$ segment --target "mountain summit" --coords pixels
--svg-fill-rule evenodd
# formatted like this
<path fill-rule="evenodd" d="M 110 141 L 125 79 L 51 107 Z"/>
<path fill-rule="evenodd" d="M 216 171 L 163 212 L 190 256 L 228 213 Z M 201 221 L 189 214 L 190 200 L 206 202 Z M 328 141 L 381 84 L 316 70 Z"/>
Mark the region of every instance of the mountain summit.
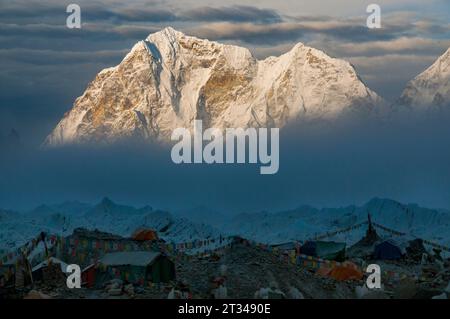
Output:
<path fill-rule="evenodd" d="M 67 113 L 46 140 L 44 145 L 53 146 L 76 143 L 95 142 L 109 143 L 132 136 L 148 140 L 168 141 L 173 130 L 178 127 L 192 128 L 194 119 L 202 119 L 205 127 L 281 127 L 293 119 L 333 119 L 348 111 L 369 112 L 382 103 L 382 99 L 362 83 L 354 69 L 348 62 L 330 57 L 323 52 L 299 43 L 288 52 L 278 57 L 269 57 L 263 60 L 256 60 L 248 49 L 238 46 L 228 45 L 188 36 L 171 28 L 166 28 L 149 36 L 136 44 L 119 65 L 102 70 L 88 86 L 83 95 L 76 99 L 72 109 Z"/>
<path fill-rule="evenodd" d="M 426 70 L 408 83 L 397 104 L 401 106 L 405 106 L 414 109 L 421 109 L 450 107 L 450 48 L 441 56 Z"/>

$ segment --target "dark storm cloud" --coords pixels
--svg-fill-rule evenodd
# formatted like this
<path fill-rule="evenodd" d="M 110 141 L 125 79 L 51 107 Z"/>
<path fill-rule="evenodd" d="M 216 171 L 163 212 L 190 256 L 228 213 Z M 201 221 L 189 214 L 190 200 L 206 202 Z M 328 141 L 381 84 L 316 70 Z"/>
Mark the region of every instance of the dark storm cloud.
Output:
<path fill-rule="evenodd" d="M 411 55 L 434 56 L 434 57 L 442 55 L 450 46 L 450 40 L 437 40 L 421 37 L 401 37 L 390 40 L 384 41 L 377 41 L 353 43 L 342 42 L 337 40 L 319 41 L 311 41 L 312 46 L 321 48 L 328 52 L 333 52 L 334 55 L 339 56 L 346 57 L 350 56 L 355 57 L 383 57 L 388 55 L 401 54 L 406 56 Z"/>
<path fill-rule="evenodd" d="M 48 16 L 57 16 L 65 13 L 65 6 L 61 5 L 47 6 L 31 5 L 29 6 L 7 6 L 3 7 L 0 11 L 0 19 L 7 19 L 22 20 L 26 18 L 42 18 Z"/>
<path fill-rule="evenodd" d="M 159 28 L 149 26 L 133 25 L 122 25 L 114 26 L 107 24 L 83 24 L 81 29 L 70 29 L 63 25 L 35 24 L 22 25 L 12 24 L 0 24 L 0 31 L 4 37 L 22 38 L 31 37 L 37 37 L 43 39 L 47 39 L 47 43 L 50 47 L 54 41 L 63 38 L 63 39 L 72 38 L 82 38 L 94 41 L 100 40 L 107 41 L 117 40 L 118 37 L 125 39 L 140 39 L 144 38 L 150 33 L 159 30 Z"/>
<path fill-rule="evenodd" d="M 269 45 L 284 42 L 290 42 L 295 41 L 302 37 L 304 31 L 298 25 L 286 23 L 268 24 L 264 25 L 260 24 L 244 23 L 237 24 L 233 23 L 211 23 L 213 24 L 202 25 L 198 27 L 191 28 L 188 32 L 201 38 L 206 38 L 212 40 L 237 40 L 243 42 L 264 44 Z"/>
<path fill-rule="evenodd" d="M 261 24 L 248 22 L 222 22 L 199 24 L 189 29 L 192 34 L 211 39 L 237 41 L 244 43 L 256 44 L 268 46 L 289 42 L 301 41 L 308 42 L 323 37 L 349 44 L 354 44 L 384 41 L 391 41 L 403 37 L 416 38 L 422 36 L 431 39 L 441 36 L 448 38 L 450 34 L 450 24 L 438 18 L 434 19 L 419 17 L 409 12 L 398 12 L 384 15 L 381 29 L 367 29 L 365 16 L 359 17 L 339 18 L 327 16 L 303 16 L 299 17 L 283 16 L 282 21 Z M 434 50 L 431 45 L 430 50 Z"/>
<path fill-rule="evenodd" d="M 235 22 L 256 22 L 265 23 L 278 22 L 282 21 L 282 17 L 274 10 L 266 9 L 261 9 L 249 6 L 232 6 L 216 8 L 204 6 L 206 7 L 197 7 L 189 10 L 179 9 L 168 10 L 164 9 L 150 9 L 145 7 L 129 8 L 119 8 L 111 10 L 100 7 L 93 7 L 83 10 L 84 17 L 89 21 L 106 20 L 111 19 L 116 22 L 146 22 L 150 23 L 161 22 L 182 22 L 186 21 L 201 22 L 226 21 Z"/>
<path fill-rule="evenodd" d="M 100 63 L 108 65 L 115 63 L 124 57 L 129 50 L 104 50 L 96 51 L 94 55 L 90 52 L 62 51 L 22 49 L 18 48 L 16 49 L 0 49 L 0 59 L 6 62 L 10 62 L 40 65 L 62 65 L 69 64 L 92 63 Z"/>
<path fill-rule="evenodd" d="M 323 36 L 352 43 L 380 41 L 388 41 L 404 36 L 417 37 L 419 33 L 446 32 L 450 26 L 431 19 L 418 19 L 409 12 L 400 12 L 383 16 L 383 28 L 379 30 L 370 30 L 365 25 L 365 17 L 335 19 L 337 18 L 324 16 L 284 16 L 274 10 L 240 5 L 216 7 L 200 6 L 189 9 L 174 7 L 170 9 L 155 1 L 137 3 L 133 6 L 110 4 L 98 1 L 81 4 L 83 26 L 82 30 L 71 30 L 65 27 L 66 14 L 64 5 L 51 2 L 29 6 L 11 3 L 0 15 L 0 28 L 3 38 L 13 38 L 38 37 L 44 39 L 80 38 L 84 36 L 85 41 L 116 41 L 120 39 L 144 39 L 148 34 L 168 25 L 179 26 L 190 34 L 210 39 L 234 41 L 256 45 L 277 45 L 282 43 L 307 42 L 315 38 Z M 37 18 L 46 18 L 41 22 Z"/>
<path fill-rule="evenodd" d="M 298 22 L 287 22 L 264 24 L 240 23 L 230 23 L 226 22 L 220 23 L 212 23 L 195 27 L 189 30 L 193 34 L 210 39 L 219 40 L 237 40 L 254 44 L 274 45 L 285 42 L 290 42 L 295 41 L 303 37 L 307 39 L 313 37 L 322 35 L 351 42 L 365 42 L 385 40 L 391 40 L 399 36 L 403 33 L 403 29 L 395 28 L 386 28 L 378 30 L 371 30 L 362 24 L 354 24 L 347 21 L 320 21 Z"/>
<path fill-rule="evenodd" d="M 282 18 L 275 10 L 267 9 L 261 9 L 249 6 L 230 6 L 228 7 L 221 7 L 217 8 L 209 7 L 200 7 L 185 11 L 179 14 L 179 18 L 199 22 L 226 21 L 235 22 L 255 22 L 266 23 L 281 22 Z"/>
<path fill-rule="evenodd" d="M 104 1 L 85 1 L 81 0 L 76 2 L 80 7 L 82 17 L 93 21 L 113 19 L 127 21 L 144 21 L 153 22 L 170 21 L 176 16 L 169 10 L 156 7 L 161 2 L 147 2 L 128 7 Z M 21 22 L 26 22 L 26 19 L 43 19 L 47 17 L 53 17 L 56 21 L 61 20 L 65 21 L 68 14 L 66 11 L 67 6 L 73 2 L 67 1 L 11 1 L 6 3 L 2 3 L 2 9 L 0 12 L 0 19 L 6 19 Z"/>
<path fill-rule="evenodd" d="M 65 24 L 68 13 L 66 13 L 64 4 L 47 3 L 27 6 L 10 4 L 0 12 L 0 30 L 2 37 L 0 41 L 8 42 L 4 39 L 11 39 L 10 43 L 29 37 L 47 39 L 50 48 L 55 39 L 78 38 L 82 37 L 86 40 L 97 41 L 113 41 L 119 38 L 126 39 L 141 39 L 165 26 L 175 23 L 196 23 L 216 21 L 246 22 L 247 21 L 263 23 L 278 22 L 283 19 L 273 10 L 263 9 L 247 6 L 233 6 L 217 8 L 207 7 L 199 7 L 187 10 L 172 10 L 157 8 L 150 8 L 148 3 L 139 4 L 133 8 L 127 7 L 106 6 L 99 3 L 89 3 L 81 5 L 81 14 L 82 26 L 81 30 L 68 29 Z"/>
<path fill-rule="evenodd" d="M 83 14 L 86 21 L 108 20 L 112 20 L 114 22 L 146 22 L 150 23 L 167 22 L 174 21 L 177 19 L 176 15 L 172 12 L 168 10 L 160 9 L 149 9 L 145 8 L 131 9 L 126 8 L 121 10 L 110 10 L 103 8 L 99 8 L 83 10 Z"/>
<path fill-rule="evenodd" d="M 36 36 L 44 38 L 51 37 L 61 37 L 80 36 L 80 33 L 69 32 L 68 33 L 69 29 L 63 25 L 36 24 L 19 25 L 17 24 L 8 24 L 2 23 L 0 26 L 0 31 L 3 37 L 28 37 Z"/>
<path fill-rule="evenodd" d="M 106 21 L 108 20 L 115 23 L 126 22 L 141 22 L 152 23 L 182 21 L 205 22 L 221 21 L 240 22 L 258 22 L 263 23 L 278 22 L 282 21 L 282 17 L 274 10 L 270 9 L 262 9 L 250 6 L 243 6 L 237 5 L 217 8 L 206 6 L 201 6 L 190 9 L 165 9 L 156 7 L 147 3 L 137 4 L 132 7 L 120 7 L 98 3 L 80 4 L 82 19 L 86 22 Z M 68 14 L 66 11 L 66 4 L 62 3 L 46 4 L 35 4 L 26 6 L 20 5 L 10 5 L 3 8 L 0 12 L 0 19 L 4 21 L 13 22 L 24 24 L 28 22 L 47 21 L 52 21 L 47 18 L 53 18 L 53 23 L 59 23 L 64 22 Z"/>

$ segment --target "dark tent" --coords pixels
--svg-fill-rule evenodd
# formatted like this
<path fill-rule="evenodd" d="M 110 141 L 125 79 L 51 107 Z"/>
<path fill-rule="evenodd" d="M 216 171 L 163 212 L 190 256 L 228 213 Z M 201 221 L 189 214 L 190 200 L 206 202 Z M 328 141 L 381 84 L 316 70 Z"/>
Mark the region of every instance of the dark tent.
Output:
<path fill-rule="evenodd" d="M 316 241 L 316 253 L 318 257 L 322 259 L 340 261 L 344 261 L 345 259 L 346 244 L 344 243 L 332 242 L 318 241 L 317 243 Z"/>
<path fill-rule="evenodd" d="M 295 242 L 285 242 L 287 243 L 277 244 L 272 245 L 272 248 L 275 248 L 281 251 L 296 250 L 298 244 Z"/>
<path fill-rule="evenodd" d="M 316 242 L 312 241 L 307 241 L 309 242 L 305 242 L 305 244 L 300 247 L 300 253 L 305 255 L 312 256 L 317 256 L 316 253 Z"/>
<path fill-rule="evenodd" d="M 385 241 L 375 246 L 374 254 L 374 258 L 376 259 L 385 260 L 396 260 L 401 258 L 402 254 L 401 249 L 392 242 L 390 241 Z"/>
<path fill-rule="evenodd" d="M 418 262 L 422 260 L 422 257 L 424 253 L 426 253 L 425 247 L 424 247 L 422 239 L 414 239 L 416 240 L 409 241 L 408 246 L 406 249 L 407 256 L 413 260 Z"/>
<path fill-rule="evenodd" d="M 300 249 L 300 253 L 305 255 L 317 257 L 328 260 L 343 261 L 345 257 L 346 244 L 344 243 L 321 241 L 309 241 L 304 244 Z"/>
<path fill-rule="evenodd" d="M 133 252 L 119 252 L 106 254 L 100 262 L 100 266 L 97 270 L 96 277 L 96 282 L 100 284 L 111 279 L 119 278 L 128 282 L 138 284 L 143 284 L 147 281 L 155 283 L 165 282 L 166 283 L 175 279 L 175 267 L 173 262 L 166 256 L 158 252 L 140 251 Z"/>

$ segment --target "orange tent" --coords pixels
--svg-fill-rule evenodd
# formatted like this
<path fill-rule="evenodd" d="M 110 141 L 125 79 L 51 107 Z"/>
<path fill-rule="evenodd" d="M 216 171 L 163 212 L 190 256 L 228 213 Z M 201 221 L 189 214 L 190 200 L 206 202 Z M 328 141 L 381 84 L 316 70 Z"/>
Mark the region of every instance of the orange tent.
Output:
<path fill-rule="evenodd" d="M 333 268 L 325 267 L 320 267 L 316 272 L 317 275 L 324 277 L 328 277 L 332 269 Z"/>
<path fill-rule="evenodd" d="M 155 231 L 151 229 L 139 229 L 133 233 L 132 238 L 133 240 L 140 241 L 148 241 L 157 240 L 158 238 L 156 231 Z"/>
<path fill-rule="evenodd" d="M 335 267 L 329 272 L 329 276 L 334 279 L 339 281 L 356 280 L 360 280 L 362 279 L 364 274 L 361 272 L 355 264 L 348 262 L 347 262 Z"/>

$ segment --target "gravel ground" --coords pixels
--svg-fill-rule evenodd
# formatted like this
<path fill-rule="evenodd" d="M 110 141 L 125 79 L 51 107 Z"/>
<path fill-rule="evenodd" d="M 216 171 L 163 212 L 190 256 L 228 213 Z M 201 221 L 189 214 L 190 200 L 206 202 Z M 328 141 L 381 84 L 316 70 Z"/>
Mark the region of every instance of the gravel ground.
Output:
<path fill-rule="evenodd" d="M 195 257 L 189 260 L 181 260 L 176 262 L 177 281 L 187 284 L 194 298 L 209 298 L 212 278 L 219 276 L 224 265 L 227 270 L 225 283 L 229 298 L 244 299 L 254 298 L 255 292 L 261 288 L 267 288 L 274 282 L 281 291 L 287 295 L 291 287 L 297 288 L 305 298 L 323 299 L 324 298 L 341 299 L 356 298 L 355 291 L 356 286 L 364 285 L 362 281 L 339 282 L 332 279 L 321 277 L 315 274 L 313 270 L 286 263 L 270 252 L 256 247 L 239 244 L 225 250 L 221 256 Z M 390 284 L 385 282 L 385 293 L 381 296 L 372 295 L 376 298 L 386 297 L 401 298 L 430 298 L 443 292 L 450 279 L 450 261 L 445 263 L 445 267 L 439 271 L 433 270 L 433 266 L 422 267 L 405 262 L 382 262 L 382 268 L 409 273 L 416 273 L 421 269 L 423 276 L 427 275 L 428 279 L 416 282 L 396 280 Z M 65 287 L 65 282 L 58 279 L 56 284 L 49 282 L 35 284 L 35 289 L 53 298 L 84 298 L 88 299 L 109 298 L 166 299 L 172 285 L 153 285 L 133 294 L 124 293 L 118 296 L 110 296 L 105 290 L 93 289 L 69 289 Z"/>
<path fill-rule="evenodd" d="M 256 291 L 260 288 L 268 287 L 274 280 L 282 292 L 287 293 L 291 286 L 296 288 L 307 298 L 354 298 L 354 288 L 359 283 L 353 282 L 344 283 L 316 276 L 312 271 L 281 261 L 271 253 L 255 247 L 240 245 L 236 245 L 229 249 L 219 261 L 213 262 L 206 260 L 194 260 L 183 263 L 178 268 L 178 275 L 180 279 L 191 284 L 192 291 L 202 297 L 209 289 L 209 278 L 219 275 L 221 265 L 227 266 L 227 275 L 226 284 L 229 298 L 253 298 Z"/>

